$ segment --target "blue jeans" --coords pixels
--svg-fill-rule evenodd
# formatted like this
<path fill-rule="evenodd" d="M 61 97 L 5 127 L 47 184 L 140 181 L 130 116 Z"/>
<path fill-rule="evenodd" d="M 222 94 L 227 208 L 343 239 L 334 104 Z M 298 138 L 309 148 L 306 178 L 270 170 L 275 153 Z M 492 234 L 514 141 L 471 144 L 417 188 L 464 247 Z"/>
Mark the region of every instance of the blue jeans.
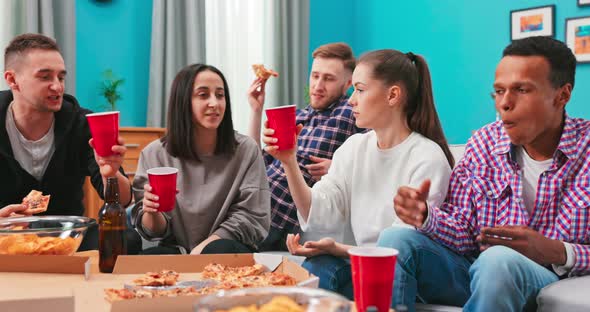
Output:
<path fill-rule="evenodd" d="M 471 257 L 460 255 L 414 230 L 405 228 L 389 228 L 381 233 L 378 242 L 379 246 L 394 248 L 399 251 L 395 274 L 392 307 L 401 304 L 406 305 L 410 311 L 415 311 L 415 302 L 463 306 L 464 311 L 520 311 L 534 309 L 536 305 L 535 299 L 539 291 L 545 286 L 558 280 L 557 275 L 512 249 L 502 246 L 494 246 L 481 253 L 477 259 Z"/>
<path fill-rule="evenodd" d="M 319 287 L 328 290 L 341 294 L 351 300 L 353 300 L 353 294 L 352 277 L 350 263 L 345 259 L 329 255 L 322 255 L 308 258 L 301 265 L 311 273 L 319 278 Z"/>

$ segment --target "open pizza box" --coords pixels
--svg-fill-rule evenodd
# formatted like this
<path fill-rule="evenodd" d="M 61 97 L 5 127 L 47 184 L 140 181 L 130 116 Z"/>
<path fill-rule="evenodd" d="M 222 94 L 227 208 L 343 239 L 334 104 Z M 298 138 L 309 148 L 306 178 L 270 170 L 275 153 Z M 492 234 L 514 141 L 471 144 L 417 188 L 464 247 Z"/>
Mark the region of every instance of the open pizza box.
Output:
<path fill-rule="evenodd" d="M 222 255 L 169 255 L 147 256 L 120 256 L 117 260 L 113 275 L 126 274 L 143 274 L 147 272 L 154 272 L 166 269 L 180 273 L 180 278 L 199 278 L 200 273 L 208 264 L 215 263 L 230 266 L 247 266 L 257 264 L 261 264 L 268 270 L 287 274 L 295 278 L 298 286 L 317 288 L 319 284 L 319 279 L 297 264 L 282 256 L 269 254 L 224 254 Z M 195 296 L 182 296 L 170 298 L 149 298 L 115 301 L 111 306 L 111 312 L 128 311 L 192 311 L 192 307 L 199 297 Z"/>
<path fill-rule="evenodd" d="M 88 256 L 79 256 L 75 255 L 71 256 L 57 255 L 0 255 L 0 272 L 42 273 L 71 274 L 83 274 L 87 280 L 90 273 L 90 260 Z"/>

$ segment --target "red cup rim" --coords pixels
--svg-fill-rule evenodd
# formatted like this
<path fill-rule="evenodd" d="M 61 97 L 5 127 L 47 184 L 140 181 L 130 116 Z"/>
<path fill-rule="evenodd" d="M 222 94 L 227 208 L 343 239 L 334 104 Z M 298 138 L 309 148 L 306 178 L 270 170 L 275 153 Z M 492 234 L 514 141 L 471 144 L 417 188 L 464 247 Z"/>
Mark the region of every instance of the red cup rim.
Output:
<path fill-rule="evenodd" d="M 266 108 L 266 111 L 273 110 L 284 109 L 289 108 L 296 107 L 296 105 L 285 105 L 287 106 L 283 106 L 268 108 Z"/>
<path fill-rule="evenodd" d="M 166 175 L 178 173 L 178 169 L 177 168 L 169 167 L 157 167 L 146 170 L 148 171 L 146 172 L 151 175 Z"/>
<path fill-rule="evenodd" d="M 354 247 L 348 250 L 348 254 L 353 256 L 376 257 L 386 257 L 397 256 L 400 252 L 397 250 L 392 248 L 378 247 Z"/>
<path fill-rule="evenodd" d="M 86 117 L 90 117 L 101 116 L 106 115 L 119 114 L 119 111 L 112 111 L 108 112 L 104 112 L 94 113 L 86 114 Z"/>

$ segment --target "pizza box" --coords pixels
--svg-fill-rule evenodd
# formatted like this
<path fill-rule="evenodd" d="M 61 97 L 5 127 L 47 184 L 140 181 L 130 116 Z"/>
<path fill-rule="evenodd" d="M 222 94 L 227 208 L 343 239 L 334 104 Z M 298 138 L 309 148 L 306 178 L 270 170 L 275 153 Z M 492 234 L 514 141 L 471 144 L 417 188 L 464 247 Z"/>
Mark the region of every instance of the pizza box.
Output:
<path fill-rule="evenodd" d="M 7 287 L 2 289 L 0 296 L 0 304 L 2 312 L 39 311 L 48 311 L 75 312 L 75 300 L 74 295 L 71 289 L 53 288 L 28 288 L 25 290 L 18 287 Z M 33 293 L 34 297 L 31 297 Z"/>
<path fill-rule="evenodd" d="M 90 261 L 88 256 L 83 256 L 43 255 L 0 255 L 0 272 L 43 273 L 72 274 L 83 274 L 88 279 L 90 272 Z"/>
<path fill-rule="evenodd" d="M 218 254 L 214 255 L 171 255 L 141 256 L 120 256 L 117 261 L 112 275 L 127 274 L 142 274 L 167 269 L 176 271 L 181 274 L 181 280 L 185 273 L 199 273 L 209 264 L 214 263 L 230 266 L 243 266 L 261 264 L 269 270 L 288 274 L 296 279 L 298 286 L 317 288 L 319 284 L 319 279 L 297 264 L 282 256 L 269 254 Z M 149 298 L 115 301 L 111 306 L 111 312 L 128 311 L 136 311 L 140 312 L 155 311 L 191 311 L 198 296 L 182 296 L 170 298 Z M 101 289 L 101 296 L 105 290 Z M 119 288 L 123 287 L 122 283 Z"/>

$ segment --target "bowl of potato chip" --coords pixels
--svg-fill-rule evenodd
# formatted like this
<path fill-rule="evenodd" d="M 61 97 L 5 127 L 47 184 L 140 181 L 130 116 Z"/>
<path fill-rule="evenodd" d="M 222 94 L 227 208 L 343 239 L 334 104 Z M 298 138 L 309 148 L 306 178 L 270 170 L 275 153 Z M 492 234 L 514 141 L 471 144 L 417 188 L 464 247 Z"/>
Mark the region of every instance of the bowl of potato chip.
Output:
<path fill-rule="evenodd" d="M 268 288 L 253 288 L 222 291 L 198 298 L 194 306 L 194 312 L 265 312 L 269 311 L 276 312 L 313 312 L 317 311 L 328 312 L 350 312 L 352 307 L 351 302 L 344 297 L 338 294 L 324 290 L 304 287 L 276 287 Z"/>
<path fill-rule="evenodd" d="M 17 217 L 0 219 L 0 255 L 71 255 L 75 253 L 80 245 L 88 227 L 97 224 L 95 220 L 87 217 L 71 216 L 32 216 L 28 217 Z"/>

